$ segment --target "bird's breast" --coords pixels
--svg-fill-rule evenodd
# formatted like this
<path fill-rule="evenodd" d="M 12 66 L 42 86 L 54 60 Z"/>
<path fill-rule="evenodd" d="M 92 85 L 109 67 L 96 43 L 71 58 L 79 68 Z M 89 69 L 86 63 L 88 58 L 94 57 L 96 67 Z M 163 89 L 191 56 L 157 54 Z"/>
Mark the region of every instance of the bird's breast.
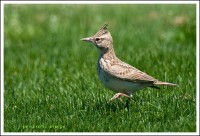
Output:
<path fill-rule="evenodd" d="M 97 65 L 97 72 L 100 79 L 104 84 L 104 85 L 108 84 L 109 80 L 109 75 L 104 71 L 104 67 L 101 61 L 99 61 Z"/>
<path fill-rule="evenodd" d="M 102 83 L 108 88 L 116 92 L 126 92 L 126 93 L 130 91 L 131 93 L 138 90 L 142 89 L 146 86 L 141 85 L 141 83 L 132 82 L 124 80 L 122 80 L 111 75 L 108 74 L 110 73 L 107 73 L 104 69 L 110 65 L 108 63 L 106 66 L 106 60 L 102 60 L 100 58 L 97 64 L 97 70 L 98 76 Z"/>

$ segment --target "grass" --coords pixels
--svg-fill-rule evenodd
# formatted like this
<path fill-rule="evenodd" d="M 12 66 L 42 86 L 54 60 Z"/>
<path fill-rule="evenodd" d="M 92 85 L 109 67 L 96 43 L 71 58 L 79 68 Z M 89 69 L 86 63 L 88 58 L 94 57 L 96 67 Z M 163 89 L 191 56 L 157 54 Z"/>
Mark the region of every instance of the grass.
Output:
<path fill-rule="evenodd" d="M 196 23 L 196 6 L 191 4 L 179 5 L 142 5 L 51 5 L 11 5 L 7 4 L 4 9 L 4 101 L 4 131 L 7 132 L 196 132 Z M 96 47 L 90 44 L 80 41 L 81 38 L 93 35 L 106 21 L 110 24 L 109 29 L 113 37 L 115 50 L 117 55 L 120 59 L 161 80 L 179 84 L 179 87 L 163 87 L 159 90 L 148 88 L 135 93 L 133 99 L 129 102 L 125 97 L 123 103 L 117 100 L 110 103 L 106 103 L 115 93 L 105 88 L 100 82 L 96 73 L 96 62 L 98 57 L 98 53 Z"/>

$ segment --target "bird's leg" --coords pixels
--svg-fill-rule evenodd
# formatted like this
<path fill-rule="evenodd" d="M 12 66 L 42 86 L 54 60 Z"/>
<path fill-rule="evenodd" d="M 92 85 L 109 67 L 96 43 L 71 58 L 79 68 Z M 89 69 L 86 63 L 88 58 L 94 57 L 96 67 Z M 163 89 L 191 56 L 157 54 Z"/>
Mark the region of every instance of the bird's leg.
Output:
<path fill-rule="evenodd" d="M 121 93 L 117 93 L 109 100 L 112 101 L 122 96 L 127 96 L 125 97 L 131 98 L 129 95 Z"/>

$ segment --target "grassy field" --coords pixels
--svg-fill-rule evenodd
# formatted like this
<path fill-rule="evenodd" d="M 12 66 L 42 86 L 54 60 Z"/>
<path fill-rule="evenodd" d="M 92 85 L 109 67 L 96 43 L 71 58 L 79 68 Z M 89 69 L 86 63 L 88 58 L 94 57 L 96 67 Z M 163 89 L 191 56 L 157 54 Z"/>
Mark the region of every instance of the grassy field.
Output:
<path fill-rule="evenodd" d="M 196 5 L 136 5 L 132 5 L 5 5 L 4 12 L 4 131 L 8 132 L 196 132 L 196 23 Z M 96 66 L 98 55 L 96 47 L 91 44 L 80 41 L 81 38 L 93 35 L 105 22 L 109 22 L 109 30 L 113 36 L 115 53 L 120 59 L 153 76 L 161 80 L 179 84 L 179 87 L 163 87 L 159 90 L 148 88 L 135 93 L 133 99 L 129 102 L 125 97 L 123 102 L 118 100 L 108 103 L 108 100 L 115 94 L 103 86 L 97 76 L 96 71 Z"/>

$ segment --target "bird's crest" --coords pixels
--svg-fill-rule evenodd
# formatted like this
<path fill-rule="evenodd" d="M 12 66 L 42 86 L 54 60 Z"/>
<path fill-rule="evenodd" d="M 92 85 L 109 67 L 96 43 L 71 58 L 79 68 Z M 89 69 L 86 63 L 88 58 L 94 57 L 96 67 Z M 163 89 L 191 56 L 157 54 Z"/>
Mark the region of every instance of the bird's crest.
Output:
<path fill-rule="evenodd" d="M 105 29 L 103 30 L 107 30 L 108 24 L 107 22 L 106 24 L 104 24 L 100 30 Z"/>
<path fill-rule="evenodd" d="M 109 31 L 107 30 L 108 24 L 107 23 L 105 24 L 101 27 L 101 29 L 93 36 L 96 37 L 102 36 L 102 35 L 107 33 Z"/>

